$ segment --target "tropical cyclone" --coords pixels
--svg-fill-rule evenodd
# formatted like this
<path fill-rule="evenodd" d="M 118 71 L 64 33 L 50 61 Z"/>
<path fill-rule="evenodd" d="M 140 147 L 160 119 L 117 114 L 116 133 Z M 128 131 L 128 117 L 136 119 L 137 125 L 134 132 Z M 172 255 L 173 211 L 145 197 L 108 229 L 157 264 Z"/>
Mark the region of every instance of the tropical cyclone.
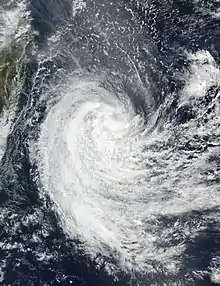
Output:
<path fill-rule="evenodd" d="M 1 166 L 1 193 L 3 198 L 0 221 L 3 230 L 0 245 L 4 252 L 5 259 L 1 265 L 5 283 L 23 285 L 27 282 L 31 285 L 78 283 L 82 285 L 112 285 L 117 278 L 117 285 L 133 284 L 120 278 L 134 276 L 134 285 L 189 285 L 196 282 L 208 285 L 210 280 L 217 284 L 219 280 L 219 149 L 219 66 L 217 46 L 218 32 L 217 26 L 202 18 L 187 7 L 187 1 L 137 1 L 129 1 L 95 1 L 73 1 L 73 14 L 66 1 L 34 1 L 30 5 L 41 48 L 29 70 L 30 74 L 23 91 L 14 125 L 8 138 L 7 148 Z M 214 26 L 216 34 L 209 37 Z M 15 277 L 11 275 L 13 269 Z"/>
<path fill-rule="evenodd" d="M 136 114 L 131 102 L 124 92 L 116 94 L 106 88 L 96 79 L 82 77 L 71 81 L 71 86 L 64 91 L 64 95 L 56 105 L 49 112 L 48 117 L 44 123 L 39 141 L 39 167 L 44 188 L 51 191 L 51 195 L 59 207 L 69 233 L 74 234 L 84 241 L 87 246 L 87 250 L 94 258 L 100 251 L 109 258 L 115 250 L 121 263 L 125 267 L 137 268 L 139 263 L 132 256 L 139 252 L 140 244 L 131 244 L 130 239 L 135 240 L 142 233 L 140 214 L 133 209 L 135 203 L 141 207 L 140 197 L 142 191 L 140 187 L 145 171 L 144 162 L 141 162 L 144 144 L 144 121 L 141 116 Z M 132 251 L 128 250 L 132 247 Z"/>
<path fill-rule="evenodd" d="M 177 274 L 181 267 L 183 254 L 186 248 L 187 237 L 195 237 L 197 233 L 204 229 L 205 215 L 203 223 L 191 220 L 186 223 L 180 218 L 194 210 L 201 211 L 218 206 L 218 186 L 206 186 L 203 181 L 206 177 L 206 160 L 213 153 L 201 153 L 200 157 L 195 156 L 192 160 L 190 150 L 182 151 L 182 144 L 198 129 L 194 121 L 181 127 L 173 126 L 168 122 L 164 123 L 163 132 L 159 126 L 152 128 L 151 124 L 158 115 L 151 112 L 152 122 L 145 120 L 142 113 L 136 111 L 134 102 L 124 90 L 112 88 L 105 78 L 82 74 L 72 74 L 65 84 L 57 88 L 53 98 L 48 103 L 47 116 L 42 126 L 37 148 L 36 158 L 43 190 L 49 194 L 57 207 L 64 230 L 74 239 L 80 239 L 83 243 L 85 252 L 98 263 L 104 263 L 107 269 L 113 271 L 120 269 L 126 272 L 152 273 L 157 274 L 161 272 L 171 275 Z M 173 222 L 167 224 L 167 220 Z"/>

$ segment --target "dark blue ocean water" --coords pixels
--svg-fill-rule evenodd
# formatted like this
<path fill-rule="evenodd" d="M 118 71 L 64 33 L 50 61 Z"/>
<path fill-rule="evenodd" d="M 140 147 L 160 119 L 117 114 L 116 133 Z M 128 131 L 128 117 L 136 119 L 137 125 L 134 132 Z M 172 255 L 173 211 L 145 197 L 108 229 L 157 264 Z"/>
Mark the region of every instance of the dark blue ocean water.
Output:
<path fill-rule="evenodd" d="M 189 282 L 186 277 L 195 270 L 205 270 L 208 266 L 213 255 L 220 252 L 220 243 L 219 226 L 214 218 L 219 210 L 213 209 L 202 212 L 195 211 L 178 218 L 182 222 L 199 220 L 209 212 L 211 219 L 205 229 L 196 239 L 189 239 L 186 250 L 183 256 L 183 265 L 176 277 L 168 277 L 162 272 L 152 276 L 139 276 L 135 279 L 124 273 L 118 273 L 118 278 L 109 276 L 104 269 L 97 269 L 96 264 L 90 260 L 80 248 L 80 242 L 69 239 L 63 232 L 58 223 L 58 219 L 48 198 L 46 202 L 40 198 L 38 188 L 33 175 L 36 167 L 30 163 L 29 152 L 30 138 L 37 138 L 40 124 L 44 118 L 45 104 L 37 105 L 38 99 L 51 82 L 57 81 L 65 73 L 77 68 L 70 60 L 71 56 L 67 51 L 74 51 L 81 65 L 88 71 L 98 71 L 102 69 L 113 69 L 122 70 L 128 77 L 132 74 L 128 62 L 121 60 L 117 47 L 123 47 L 124 52 L 132 56 L 139 50 L 137 59 L 140 78 L 145 85 L 150 84 L 153 97 L 152 103 L 155 110 L 163 103 L 168 94 L 177 92 L 183 85 L 177 71 L 189 65 L 184 50 L 195 52 L 199 50 L 206 50 L 210 52 L 218 64 L 220 60 L 220 19 L 212 17 L 204 7 L 208 7 L 209 11 L 215 11 L 220 4 L 215 1 L 191 1 L 183 0 L 141 1 L 123 0 L 116 1 L 98 0 L 86 0 L 86 10 L 73 17 L 71 0 L 31 0 L 28 5 L 31 14 L 33 29 L 38 32 L 35 38 L 39 52 L 30 58 L 25 85 L 19 99 L 15 122 L 13 129 L 8 137 L 6 151 L 0 165 L 0 210 L 2 215 L 0 222 L 0 240 L 4 243 L 0 249 L 0 260 L 4 262 L 2 268 L 4 275 L 3 285 L 35 286 L 46 285 L 102 286 L 115 285 L 121 286 L 134 285 L 172 285 L 177 281 L 181 281 L 179 285 L 214 285 L 210 280 L 209 276 L 204 275 L 203 279 L 194 278 L 194 282 Z M 193 117 L 189 106 L 177 111 L 175 97 L 172 104 L 161 116 L 168 118 L 177 124 L 182 124 Z M 111 60 L 103 52 L 104 40 L 91 36 L 91 29 L 97 33 L 104 30 L 106 21 L 112 22 L 114 45 L 110 46 Z M 53 55 L 49 54 L 51 42 L 47 40 L 55 34 L 59 28 L 62 32 L 61 39 L 58 45 L 52 49 Z M 136 96 L 134 102 L 137 112 L 143 111 L 148 121 L 148 115 L 140 96 Z M 172 224 L 176 217 L 162 219 L 164 225 Z M 123 33 L 114 33 L 114 29 L 121 26 L 127 26 Z M 49 55 L 41 62 L 38 57 L 41 52 Z M 128 82 L 127 91 L 132 96 L 133 91 Z M 147 84 L 144 77 L 145 73 L 149 75 Z M 220 162 L 217 156 L 214 161 L 219 166 Z M 34 119 L 31 124 L 27 123 L 29 118 Z M 98 20 L 94 17 L 98 12 L 100 16 Z M 146 46 L 151 53 L 146 53 Z M 215 93 L 216 87 L 212 87 Z"/>

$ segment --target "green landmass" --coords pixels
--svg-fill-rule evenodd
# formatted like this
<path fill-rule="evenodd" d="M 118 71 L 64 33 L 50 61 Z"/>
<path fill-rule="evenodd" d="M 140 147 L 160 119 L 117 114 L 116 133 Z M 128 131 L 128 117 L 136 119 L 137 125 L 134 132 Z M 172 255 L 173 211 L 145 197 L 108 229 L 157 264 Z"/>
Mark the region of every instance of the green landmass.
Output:
<path fill-rule="evenodd" d="M 0 50 L 0 113 L 2 112 L 4 107 L 9 107 L 11 103 L 15 101 L 24 83 L 25 78 L 27 69 L 28 59 L 28 55 L 33 47 L 33 39 L 28 35 L 23 35 L 23 37 L 19 39 L 15 39 L 5 47 Z"/>

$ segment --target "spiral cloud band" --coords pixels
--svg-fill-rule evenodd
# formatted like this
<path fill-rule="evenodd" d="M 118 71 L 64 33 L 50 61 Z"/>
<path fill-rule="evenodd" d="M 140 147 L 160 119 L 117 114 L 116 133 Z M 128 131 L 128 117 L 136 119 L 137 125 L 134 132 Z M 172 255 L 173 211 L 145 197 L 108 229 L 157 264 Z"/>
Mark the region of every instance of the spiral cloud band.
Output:
<path fill-rule="evenodd" d="M 138 263 L 143 254 L 138 252 L 144 247 L 139 245 L 147 242 L 142 228 L 141 213 L 143 206 L 141 199 L 141 187 L 145 171 L 141 156 L 143 152 L 144 142 L 143 130 L 144 122 L 140 115 L 136 115 L 132 104 L 124 94 L 114 94 L 103 87 L 96 81 L 90 79 L 74 83 L 56 105 L 51 109 L 43 127 L 40 140 L 41 166 L 43 170 L 43 184 L 45 188 L 51 190 L 51 195 L 65 217 L 66 225 L 70 232 L 84 240 L 85 244 L 88 244 L 88 252 L 95 255 L 100 252 L 109 256 L 113 250 L 120 254 L 121 263 L 131 264 Z"/>
<path fill-rule="evenodd" d="M 74 76 L 67 84 L 56 91 L 59 95 L 49 103 L 47 116 L 42 126 L 38 146 L 37 164 L 43 189 L 48 193 L 57 207 L 64 228 L 72 238 L 76 238 L 83 242 L 85 252 L 99 263 L 104 262 L 111 272 L 118 267 L 126 272 L 157 273 L 161 271 L 172 274 L 177 273 L 181 263 L 181 255 L 185 249 L 184 242 L 188 235 L 194 236 L 203 226 L 193 221 L 186 225 L 178 219 L 169 224 L 160 217 L 170 217 L 177 214 L 183 214 L 194 209 L 202 209 L 207 207 L 207 200 L 210 207 L 217 205 L 214 194 L 217 190 L 203 186 L 199 181 L 198 172 L 206 167 L 204 156 L 196 158 L 188 164 L 188 153 L 182 153 L 172 150 L 167 142 L 166 132 L 159 134 L 156 130 L 152 133 L 146 132 L 149 127 L 142 115 L 137 113 L 133 101 L 124 91 L 115 89 L 99 78 Z M 97 257 L 102 257 L 100 262 Z"/>

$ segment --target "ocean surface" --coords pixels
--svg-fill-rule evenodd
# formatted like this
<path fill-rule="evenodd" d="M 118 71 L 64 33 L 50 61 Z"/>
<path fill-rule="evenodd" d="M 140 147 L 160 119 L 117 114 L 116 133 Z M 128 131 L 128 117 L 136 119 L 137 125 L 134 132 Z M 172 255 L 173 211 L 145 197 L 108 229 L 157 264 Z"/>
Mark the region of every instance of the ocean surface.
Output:
<path fill-rule="evenodd" d="M 13 86 L 13 102 L 2 113 L 0 119 L 0 285 L 9 286 L 73 285 L 78 286 L 155 286 L 220 285 L 220 51 L 220 1 L 216 0 L 65 0 L 28 0 L 10 1 L 0 0 L 0 51 L 22 45 L 28 59 L 22 87 Z"/>

